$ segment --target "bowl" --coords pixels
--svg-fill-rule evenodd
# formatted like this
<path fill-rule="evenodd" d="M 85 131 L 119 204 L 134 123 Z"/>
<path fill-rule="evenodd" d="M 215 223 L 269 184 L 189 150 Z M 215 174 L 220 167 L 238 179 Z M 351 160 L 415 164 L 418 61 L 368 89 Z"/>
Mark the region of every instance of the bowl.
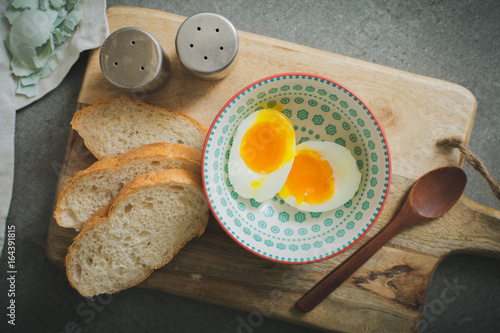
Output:
<path fill-rule="evenodd" d="M 311 263 L 330 258 L 343 252 L 360 240 L 371 228 L 380 214 L 388 196 L 391 174 L 391 160 L 386 138 L 380 124 L 371 110 L 356 94 L 340 84 L 328 78 L 313 74 L 301 73 L 284 73 L 263 78 L 242 89 L 227 102 L 216 116 L 209 130 L 203 151 L 202 177 L 205 194 L 215 218 L 231 238 L 250 252 L 271 261 L 294 264 Z M 290 119 L 295 128 L 297 144 L 309 140 L 332 141 L 349 149 L 356 160 L 361 179 L 358 191 L 352 199 L 339 208 L 324 212 L 305 212 L 289 206 L 277 195 L 263 203 L 244 198 L 235 192 L 228 176 L 228 161 L 233 136 L 237 127 L 247 115 L 264 108 L 280 110 Z"/>

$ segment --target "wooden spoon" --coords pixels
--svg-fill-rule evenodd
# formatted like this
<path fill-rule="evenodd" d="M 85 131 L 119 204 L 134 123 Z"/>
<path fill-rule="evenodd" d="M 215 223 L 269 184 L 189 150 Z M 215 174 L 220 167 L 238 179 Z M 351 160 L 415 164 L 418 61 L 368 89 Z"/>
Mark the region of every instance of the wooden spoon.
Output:
<path fill-rule="evenodd" d="M 467 180 L 465 173 L 461 168 L 451 166 L 438 168 L 427 173 L 417 180 L 410 191 L 406 200 L 397 215 L 378 233 L 361 247 L 357 251 L 319 282 L 297 302 L 297 306 L 304 312 L 308 312 L 313 309 L 346 280 L 393 237 L 408 227 L 420 222 L 441 216 L 454 206 L 464 191 Z"/>

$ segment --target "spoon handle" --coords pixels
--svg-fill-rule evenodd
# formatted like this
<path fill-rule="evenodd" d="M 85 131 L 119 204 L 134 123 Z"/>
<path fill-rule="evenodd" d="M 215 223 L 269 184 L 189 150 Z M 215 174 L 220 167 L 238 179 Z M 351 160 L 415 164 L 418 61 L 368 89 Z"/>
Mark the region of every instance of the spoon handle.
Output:
<path fill-rule="evenodd" d="M 408 215 L 404 207 L 386 226 L 348 258 L 320 281 L 311 289 L 297 302 L 297 306 L 304 312 L 308 312 L 315 308 L 320 303 L 355 272 L 394 236 L 405 228 L 408 223 L 408 219 L 414 216 Z"/>

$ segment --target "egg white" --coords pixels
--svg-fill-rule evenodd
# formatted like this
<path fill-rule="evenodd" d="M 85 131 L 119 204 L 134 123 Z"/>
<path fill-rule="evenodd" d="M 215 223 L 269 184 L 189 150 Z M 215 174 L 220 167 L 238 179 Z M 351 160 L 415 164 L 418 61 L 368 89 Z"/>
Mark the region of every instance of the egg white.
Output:
<path fill-rule="evenodd" d="M 287 204 L 302 211 L 315 212 L 322 212 L 332 210 L 341 206 L 350 200 L 355 195 L 358 190 L 361 179 L 361 175 L 358 170 L 356 162 L 350 151 L 346 148 L 333 142 L 323 141 L 306 141 L 296 146 L 296 154 L 303 149 L 315 151 L 319 153 L 324 160 L 328 161 L 333 170 L 335 190 L 331 198 L 324 202 L 319 204 L 312 204 L 305 202 L 298 204 L 295 196 L 291 195 L 285 197 L 280 190 L 280 195 Z"/>
<path fill-rule="evenodd" d="M 241 156 L 240 151 L 242 138 L 249 129 L 256 121 L 259 112 L 258 110 L 245 118 L 237 128 L 233 138 L 233 144 L 230 150 L 230 154 L 228 164 L 228 173 L 229 179 L 235 190 L 239 195 L 245 198 L 254 198 L 256 201 L 261 202 L 273 198 L 283 186 L 290 171 L 293 163 L 293 158 L 289 161 L 285 161 L 274 171 L 264 175 L 256 173 L 247 166 Z M 295 132 L 293 131 L 293 145 L 291 149 L 295 150 Z"/>

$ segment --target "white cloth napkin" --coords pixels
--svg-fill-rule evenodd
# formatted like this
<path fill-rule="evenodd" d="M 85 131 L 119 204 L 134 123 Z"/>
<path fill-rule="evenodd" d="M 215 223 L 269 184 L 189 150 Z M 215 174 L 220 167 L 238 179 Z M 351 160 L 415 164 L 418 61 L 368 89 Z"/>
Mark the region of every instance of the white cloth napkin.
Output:
<path fill-rule="evenodd" d="M 77 59 L 82 51 L 99 47 L 109 35 L 109 28 L 106 16 L 106 0 L 81 0 L 80 8 L 84 18 L 71 38 L 57 48 L 58 66 L 52 75 L 40 80 L 37 95 L 31 98 L 15 93 L 17 82 L 11 74 L 9 66 L 11 58 L 4 42 L 5 37 L 10 28 L 8 21 L 4 18 L 4 13 L 9 4 L 9 0 L 0 0 L 0 34 L 1 38 L 0 53 L 0 249 L 3 249 L 5 230 L 5 226 L 10 204 L 12 193 L 14 166 L 14 136 L 16 111 L 39 99 L 59 85 Z"/>

